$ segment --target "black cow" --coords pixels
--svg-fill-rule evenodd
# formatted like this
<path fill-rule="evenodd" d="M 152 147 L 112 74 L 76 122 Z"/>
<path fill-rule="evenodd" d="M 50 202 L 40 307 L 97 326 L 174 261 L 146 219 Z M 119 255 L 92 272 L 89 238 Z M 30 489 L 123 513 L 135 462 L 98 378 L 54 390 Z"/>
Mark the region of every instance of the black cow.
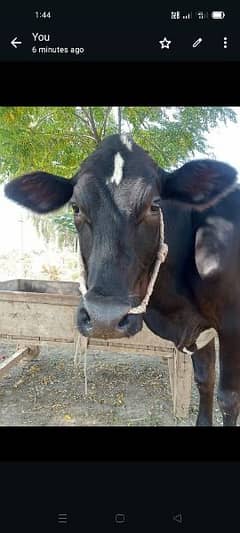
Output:
<path fill-rule="evenodd" d="M 143 319 L 154 333 L 166 339 L 173 341 L 178 349 L 191 351 L 195 375 L 200 394 L 198 425 L 211 425 L 215 368 L 215 350 L 213 339 L 204 347 L 198 350 L 196 342 L 201 332 L 213 327 L 218 332 L 220 345 L 220 374 L 218 401 L 222 412 L 224 425 L 236 425 L 240 407 L 240 330 L 239 326 L 240 306 L 240 191 L 236 183 L 236 170 L 227 164 L 213 160 L 195 160 L 170 173 L 160 169 L 144 150 L 125 135 L 114 135 L 105 139 L 96 151 L 85 160 L 76 175 L 70 180 L 43 172 L 37 172 L 19 177 L 6 185 L 5 192 L 9 198 L 38 213 L 47 213 L 59 208 L 70 201 L 73 207 L 75 224 L 79 235 L 81 252 L 86 272 L 87 292 L 80 302 L 77 321 L 80 332 L 86 336 L 118 337 L 134 335 L 142 328 Z M 159 207 L 162 211 L 165 227 L 165 240 L 168 245 L 167 259 L 160 269 L 145 315 L 130 314 L 131 308 L 138 305 L 145 296 L 159 245 Z"/>

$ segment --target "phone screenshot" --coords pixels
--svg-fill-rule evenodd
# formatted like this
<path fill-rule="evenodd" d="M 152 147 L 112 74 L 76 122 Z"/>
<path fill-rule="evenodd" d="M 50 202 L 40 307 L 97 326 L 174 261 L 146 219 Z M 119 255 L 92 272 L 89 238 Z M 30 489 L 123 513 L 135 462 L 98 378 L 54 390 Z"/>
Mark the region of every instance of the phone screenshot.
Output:
<path fill-rule="evenodd" d="M 191 6 L 131 4 L 37 5 L 27 6 L 7 4 L 1 8 L 0 61 L 1 65 L 0 125 L 0 406 L 2 531 L 87 533 L 104 532 L 210 532 L 222 526 L 234 532 L 238 525 L 237 482 L 240 469 L 238 438 L 240 403 L 240 236 L 240 197 L 239 178 L 240 100 L 238 86 L 240 55 L 238 23 L 240 8 L 227 5 Z"/>

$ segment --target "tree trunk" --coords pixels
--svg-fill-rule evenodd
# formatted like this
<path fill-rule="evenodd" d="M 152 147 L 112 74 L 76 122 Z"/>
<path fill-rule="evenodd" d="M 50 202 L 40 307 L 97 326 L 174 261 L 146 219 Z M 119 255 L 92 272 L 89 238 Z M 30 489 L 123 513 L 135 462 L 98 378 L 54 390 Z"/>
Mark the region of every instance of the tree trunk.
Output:
<path fill-rule="evenodd" d="M 118 108 L 118 134 L 121 135 L 122 118 L 122 110 L 120 106 Z"/>

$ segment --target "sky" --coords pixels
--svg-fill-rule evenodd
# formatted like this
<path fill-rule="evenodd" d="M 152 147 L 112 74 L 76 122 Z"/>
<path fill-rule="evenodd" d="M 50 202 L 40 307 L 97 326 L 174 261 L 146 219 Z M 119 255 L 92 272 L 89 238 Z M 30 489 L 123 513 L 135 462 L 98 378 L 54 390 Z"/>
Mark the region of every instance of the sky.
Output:
<path fill-rule="evenodd" d="M 42 249 L 43 245 L 37 235 L 37 233 L 32 223 L 27 217 L 27 213 L 26 209 L 20 207 L 4 197 L 3 187 L 0 187 L 0 254 L 4 254 L 11 250 L 16 249 L 25 252 Z M 239 118 L 237 124 L 229 122 L 227 126 L 223 124 L 219 127 L 212 130 L 206 137 L 209 145 L 217 160 L 225 162 L 235 167 L 240 177 L 240 107 L 233 107 Z M 197 153 L 192 159 L 201 157 L 206 158 L 206 155 Z"/>
<path fill-rule="evenodd" d="M 211 133 L 206 135 L 206 138 L 217 160 L 225 162 L 235 167 L 238 172 L 240 177 L 240 111 L 240 107 L 233 107 L 232 109 L 235 111 L 238 117 L 238 122 L 235 124 L 229 121 L 227 127 L 223 124 L 219 127 L 213 129 Z"/>

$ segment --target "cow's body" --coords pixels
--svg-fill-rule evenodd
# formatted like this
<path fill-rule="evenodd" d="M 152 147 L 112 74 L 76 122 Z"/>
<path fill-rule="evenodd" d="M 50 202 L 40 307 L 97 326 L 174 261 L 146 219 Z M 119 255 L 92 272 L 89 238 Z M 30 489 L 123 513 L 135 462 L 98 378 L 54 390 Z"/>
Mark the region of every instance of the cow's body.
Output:
<path fill-rule="evenodd" d="M 181 351 L 185 347 L 191 350 L 199 334 L 206 329 L 214 328 L 218 331 L 222 326 L 225 317 L 226 309 L 231 297 L 237 300 L 240 290 L 240 190 L 236 189 L 216 205 L 200 213 L 193 210 L 190 211 L 163 200 L 162 206 L 165 224 L 165 239 L 168 244 L 168 255 L 166 261 L 162 266 L 144 319 L 149 327 L 158 335 L 174 342 Z M 216 264 L 220 270 L 215 275 L 208 272 Z M 200 239 L 197 250 L 195 249 L 196 235 Z M 204 256 L 203 249 L 208 251 Z M 198 273 L 202 266 L 201 275 Z"/>
<path fill-rule="evenodd" d="M 218 397 L 225 425 L 235 425 L 240 407 L 240 332 L 238 327 L 240 312 L 240 191 L 236 186 L 236 173 L 232 167 L 213 161 L 193 162 L 172 173 L 163 172 L 142 149 L 126 138 L 120 138 L 116 135 L 105 140 L 100 148 L 84 162 L 79 172 L 70 181 L 40 173 L 19 178 L 6 187 L 7 196 L 40 213 L 48 212 L 61 206 L 69 200 L 77 207 L 75 217 L 86 273 L 88 290 L 80 305 L 78 315 L 78 327 L 85 336 L 132 336 L 142 327 L 142 319 L 154 333 L 168 340 L 173 341 L 178 349 L 192 352 L 195 377 L 200 393 L 199 425 L 208 425 L 212 423 L 215 351 L 213 341 L 199 350 L 196 343 L 200 333 L 212 327 L 218 332 L 220 344 L 220 377 Z M 131 315 L 131 307 L 138 305 L 145 296 L 157 251 L 159 228 L 156 212 L 160 208 L 163 214 L 168 254 L 165 262 L 161 267 L 144 317 Z"/>

